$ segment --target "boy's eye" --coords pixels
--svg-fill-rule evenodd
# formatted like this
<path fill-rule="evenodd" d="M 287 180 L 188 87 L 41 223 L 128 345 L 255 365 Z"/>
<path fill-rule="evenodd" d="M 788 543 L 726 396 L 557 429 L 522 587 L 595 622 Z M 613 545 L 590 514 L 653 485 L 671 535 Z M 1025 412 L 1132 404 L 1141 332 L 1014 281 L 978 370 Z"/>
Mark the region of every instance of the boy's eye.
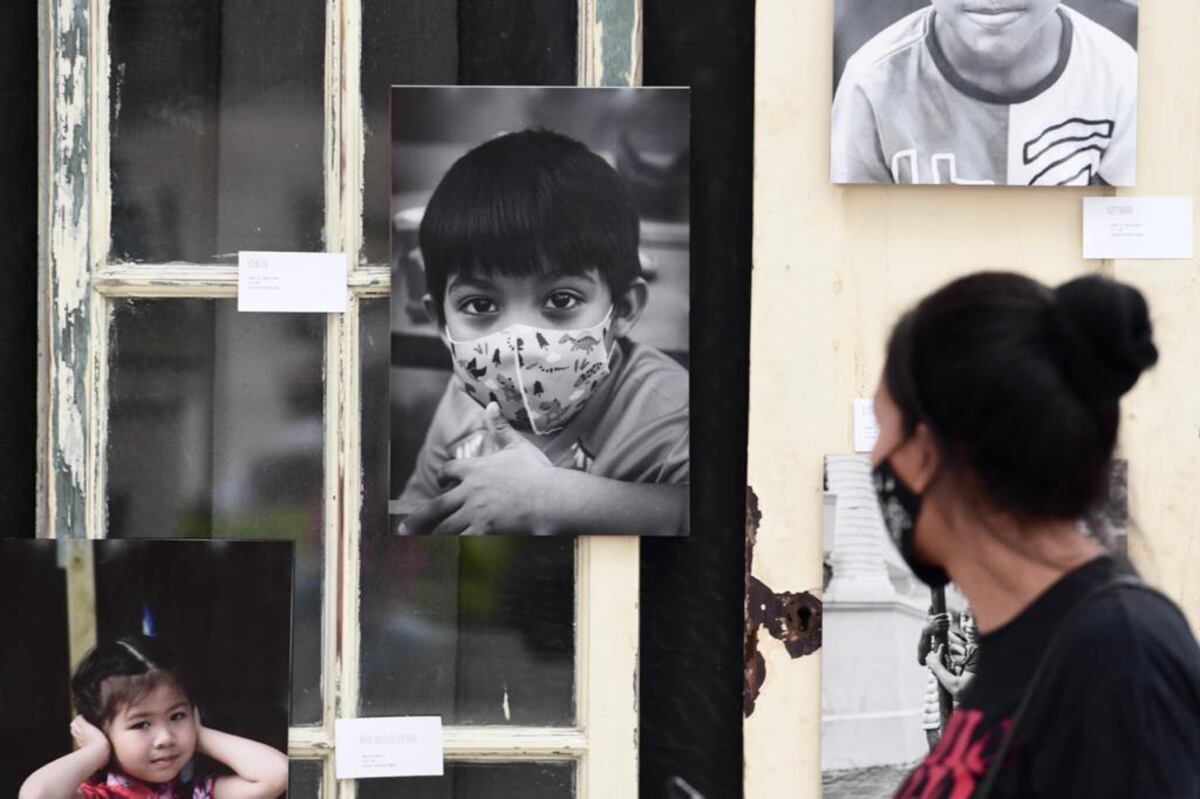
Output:
<path fill-rule="evenodd" d="M 172 721 L 179 721 L 183 720 L 187 718 L 187 713 L 184 711 L 177 711 L 170 716 Z"/>
<path fill-rule="evenodd" d="M 496 303 L 489 298 L 483 297 L 473 297 L 465 300 L 459 304 L 459 310 L 464 313 L 478 315 L 494 313 L 498 310 Z"/>
<path fill-rule="evenodd" d="M 150 725 L 148 721 L 142 721 L 136 723 L 130 728 L 134 730 L 143 731 L 149 729 Z"/>
<path fill-rule="evenodd" d="M 579 306 L 584 301 L 577 293 L 566 291 L 554 291 L 546 298 L 546 307 L 553 310 L 570 310 Z"/>

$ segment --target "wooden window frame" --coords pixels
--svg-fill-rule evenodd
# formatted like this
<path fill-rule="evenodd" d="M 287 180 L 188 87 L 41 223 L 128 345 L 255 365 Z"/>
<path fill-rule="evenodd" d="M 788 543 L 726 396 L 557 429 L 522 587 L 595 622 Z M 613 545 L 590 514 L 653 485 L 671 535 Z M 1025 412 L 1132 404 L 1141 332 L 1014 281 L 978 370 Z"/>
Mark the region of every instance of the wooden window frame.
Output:
<path fill-rule="evenodd" d="M 108 261 L 111 239 L 108 0 L 39 0 L 41 108 L 39 182 L 39 448 L 37 534 L 41 537 L 105 538 L 106 531 L 109 357 L 109 329 L 115 299 L 235 298 L 238 272 L 233 265 L 115 263 Z M 359 562 L 361 499 L 361 301 L 390 294 L 389 268 L 359 264 L 362 239 L 364 133 L 360 83 L 362 0 L 326 0 L 324 142 L 326 251 L 349 254 L 348 312 L 326 316 L 324 362 L 324 511 L 325 561 L 322 628 L 322 722 L 290 729 L 289 756 L 323 762 L 323 798 L 355 799 L 357 783 L 333 779 L 334 719 L 357 715 L 360 689 Z M 448 762 L 572 761 L 577 763 L 575 796 L 582 798 L 637 795 L 637 697 L 639 542 L 633 537 L 580 537 L 576 545 L 576 726 L 566 727 L 451 726 L 444 733 Z M 637 85 L 641 77 L 641 0 L 579 0 L 578 85 Z"/>

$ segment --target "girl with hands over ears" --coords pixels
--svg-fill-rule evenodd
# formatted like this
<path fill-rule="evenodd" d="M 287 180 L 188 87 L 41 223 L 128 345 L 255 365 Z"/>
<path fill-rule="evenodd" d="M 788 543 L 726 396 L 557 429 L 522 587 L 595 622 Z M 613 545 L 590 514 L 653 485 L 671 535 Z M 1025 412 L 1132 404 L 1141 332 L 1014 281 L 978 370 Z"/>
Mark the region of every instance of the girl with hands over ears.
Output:
<path fill-rule="evenodd" d="M 79 665 L 71 682 L 74 703 L 80 713 L 69 726 L 78 750 L 50 762 L 29 776 L 20 789 L 19 799 L 275 799 L 287 791 L 288 767 L 286 755 L 265 744 L 204 727 L 188 688 L 178 654 L 158 638 L 134 634 L 96 647 Z M 232 775 L 181 776 L 197 752 L 230 768 Z"/>

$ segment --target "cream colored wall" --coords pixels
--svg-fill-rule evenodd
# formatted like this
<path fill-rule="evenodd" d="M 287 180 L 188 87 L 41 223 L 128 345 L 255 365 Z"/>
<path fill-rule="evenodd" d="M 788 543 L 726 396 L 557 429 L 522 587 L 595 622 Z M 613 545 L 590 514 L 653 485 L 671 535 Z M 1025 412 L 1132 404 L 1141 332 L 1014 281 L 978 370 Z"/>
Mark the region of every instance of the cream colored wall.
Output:
<path fill-rule="evenodd" d="M 883 187 L 835 187 L 828 182 L 828 148 L 834 0 L 759 0 L 757 11 L 755 229 L 748 482 L 760 500 L 761 517 L 753 573 L 775 591 L 820 590 L 821 455 L 852 449 L 851 398 L 871 395 L 881 364 L 885 335 L 898 313 L 921 295 L 959 274 L 986 267 L 1013 268 L 1052 283 L 1095 268 L 1140 286 L 1149 298 L 1163 359 L 1124 402 L 1122 451 L 1130 460 L 1131 509 L 1145 539 L 1134 551 L 1141 567 L 1182 603 L 1194 623 L 1200 619 L 1200 583 L 1186 578 L 1200 567 L 1200 490 L 1195 485 L 1200 475 L 1200 280 L 1195 262 L 1085 262 L 1080 258 L 1081 197 L 1104 190 Z M 1194 195 L 1200 176 L 1200 5 L 1194 0 L 1154 0 L 1141 5 L 1140 133 L 1137 188 L 1122 194 Z M 752 798 L 819 797 L 820 657 L 790 658 L 776 639 L 759 636 L 768 671 L 755 711 L 745 724 L 745 796 Z"/>

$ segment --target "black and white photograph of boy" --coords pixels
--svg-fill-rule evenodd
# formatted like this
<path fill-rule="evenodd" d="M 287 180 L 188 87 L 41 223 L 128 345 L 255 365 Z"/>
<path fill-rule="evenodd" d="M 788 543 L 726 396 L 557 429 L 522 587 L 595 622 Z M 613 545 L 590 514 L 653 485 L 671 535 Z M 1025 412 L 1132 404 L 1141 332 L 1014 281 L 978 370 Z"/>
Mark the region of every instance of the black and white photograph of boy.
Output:
<path fill-rule="evenodd" d="M 0 635 L 5 651 L 0 660 L 0 735 L 5 751 L 0 761 L 0 796 L 24 799 L 276 799 L 287 794 L 292 563 L 292 543 L 140 540 L 0 539 Z"/>
<path fill-rule="evenodd" d="M 473 535 L 686 534 L 689 499 L 689 97 L 687 89 L 473 87 L 393 87 L 390 524 L 396 534 Z"/>
<path fill-rule="evenodd" d="M 1056 186 L 1079 185 L 1133 186 L 1135 181 L 1138 64 L 1137 45 L 1138 0 L 835 0 L 834 89 L 831 130 L 831 180 L 836 183 L 866 183 Z"/>

